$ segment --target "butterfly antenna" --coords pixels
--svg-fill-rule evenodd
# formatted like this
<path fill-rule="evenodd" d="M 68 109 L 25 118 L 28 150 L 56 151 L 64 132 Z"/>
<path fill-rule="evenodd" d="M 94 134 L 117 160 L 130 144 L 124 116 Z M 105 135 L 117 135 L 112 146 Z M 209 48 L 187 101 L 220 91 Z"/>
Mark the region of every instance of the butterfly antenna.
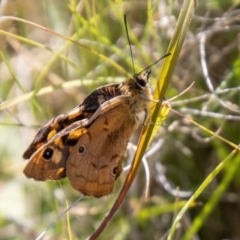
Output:
<path fill-rule="evenodd" d="M 133 54 L 131 45 L 130 38 L 128 33 L 127 20 L 127 16 L 128 15 L 124 14 L 124 22 L 126 33 L 129 46 L 130 50 L 131 58 L 132 61 L 132 65 L 134 73 L 135 75 L 135 68 L 133 58 Z"/>
<path fill-rule="evenodd" d="M 138 73 L 139 76 L 142 72 L 143 72 L 150 68 L 157 63 L 163 59 L 169 56 L 170 55 L 172 54 L 170 53 L 168 53 L 166 54 L 150 65 Z"/>

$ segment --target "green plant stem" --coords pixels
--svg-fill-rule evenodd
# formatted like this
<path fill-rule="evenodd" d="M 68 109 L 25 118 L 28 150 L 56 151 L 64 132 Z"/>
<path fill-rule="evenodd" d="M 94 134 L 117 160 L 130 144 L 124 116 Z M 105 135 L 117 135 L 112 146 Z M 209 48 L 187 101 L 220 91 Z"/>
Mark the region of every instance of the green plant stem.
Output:
<path fill-rule="evenodd" d="M 209 201 L 205 204 L 202 210 L 198 216 L 195 219 L 193 223 L 187 231 L 183 238 L 181 239 L 185 240 L 189 240 L 193 238 L 191 237 L 197 232 L 214 209 L 219 201 L 221 197 L 226 190 L 229 184 L 233 178 L 239 168 L 240 160 L 240 155 L 238 154 L 230 161 L 226 161 L 226 163 L 222 165 L 225 166 L 226 171 L 223 180 L 214 192 L 212 196 Z"/>
<path fill-rule="evenodd" d="M 182 217 L 189 207 L 206 188 L 217 174 L 221 171 L 232 158 L 239 150 L 239 148 L 237 148 L 232 151 L 232 152 L 226 159 L 215 168 L 211 174 L 209 174 L 209 175 L 188 201 L 181 211 L 178 214 L 174 221 L 168 237 L 168 240 L 172 240 L 177 226 Z"/>

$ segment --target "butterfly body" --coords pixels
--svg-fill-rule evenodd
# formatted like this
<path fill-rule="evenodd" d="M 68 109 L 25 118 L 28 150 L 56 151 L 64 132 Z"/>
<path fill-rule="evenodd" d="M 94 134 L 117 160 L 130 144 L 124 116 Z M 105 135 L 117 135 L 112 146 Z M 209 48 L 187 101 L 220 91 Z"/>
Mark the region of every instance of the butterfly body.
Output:
<path fill-rule="evenodd" d="M 116 179 L 120 174 L 122 170 L 122 163 L 127 143 L 133 133 L 140 124 L 144 124 L 147 119 L 152 97 L 148 82 L 150 74 L 150 69 L 142 74 L 136 75 L 121 84 L 112 84 L 101 87 L 89 94 L 81 104 L 67 113 L 58 116 L 45 123 L 39 130 L 33 141 L 23 155 L 25 159 L 31 158 L 24 171 L 25 175 L 36 180 L 57 180 L 67 176 L 73 188 L 81 192 L 85 195 L 100 197 L 111 193 Z"/>

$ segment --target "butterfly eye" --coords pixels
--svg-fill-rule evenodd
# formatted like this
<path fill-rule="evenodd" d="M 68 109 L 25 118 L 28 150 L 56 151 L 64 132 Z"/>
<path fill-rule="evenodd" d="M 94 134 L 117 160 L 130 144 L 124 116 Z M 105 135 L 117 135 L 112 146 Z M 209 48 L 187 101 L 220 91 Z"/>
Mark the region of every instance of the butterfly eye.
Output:
<path fill-rule="evenodd" d="M 81 155 L 85 154 L 86 150 L 86 146 L 85 145 L 81 145 L 78 149 L 79 156 L 80 155 Z"/>
<path fill-rule="evenodd" d="M 50 160 L 52 158 L 53 154 L 53 149 L 49 148 L 48 148 L 44 151 L 43 156 L 43 158 L 46 160 Z"/>
<path fill-rule="evenodd" d="M 148 69 L 144 71 L 134 75 L 135 80 L 138 86 L 143 89 L 144 88 L 147 86 L 149 77 L 150 77 L 151 71 L 152 70 Z"/>

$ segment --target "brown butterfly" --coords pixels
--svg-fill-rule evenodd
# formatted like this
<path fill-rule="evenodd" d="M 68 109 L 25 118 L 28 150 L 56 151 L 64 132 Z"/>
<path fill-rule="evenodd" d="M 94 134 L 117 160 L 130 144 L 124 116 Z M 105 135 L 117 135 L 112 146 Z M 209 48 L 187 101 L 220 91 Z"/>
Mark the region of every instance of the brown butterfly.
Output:
<path fill-rule="evenodd" d="M 151 91 L 149 87 L 149 79 L 151 71 L 148 69 L 119 84 L 112 84 L 101 87 L 90 93 L 81 104 L 67 113 L 59 115 L 45 123 L 39 130 L 33 141 L 23 155 L 23 158 L 30 160 L 24 170 L 25 175 L 30 178 L 43 181 L 48 179 L 57 180 L 67 176 L 73 188 L 81 192 L 85 195 L 100 197 L 108 194 L 112 192 L 115 180 L 120 174 L 122 170 L 122 163 L 127 143 L 133 133 L 138 126 L 145 123 L 148 117 L 149 110 L 152 97 Z"/>

